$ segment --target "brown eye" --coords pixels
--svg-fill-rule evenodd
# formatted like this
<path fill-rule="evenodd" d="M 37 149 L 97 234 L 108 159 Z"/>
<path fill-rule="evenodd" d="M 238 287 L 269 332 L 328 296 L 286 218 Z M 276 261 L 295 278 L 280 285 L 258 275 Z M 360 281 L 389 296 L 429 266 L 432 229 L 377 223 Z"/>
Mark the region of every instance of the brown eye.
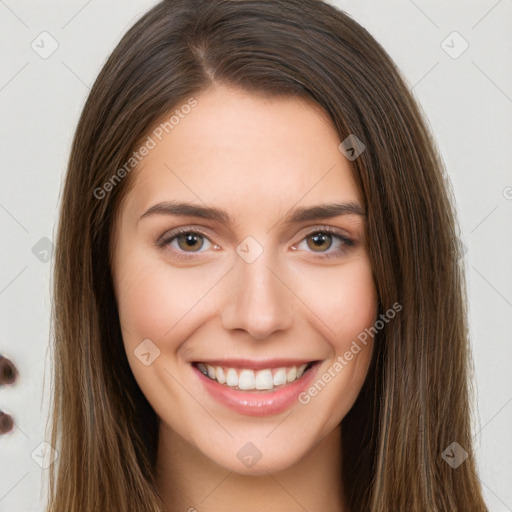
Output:
<path fill-rule="evenodd" d="M 307 238 L 308 242 L 308 247 L 315 251 L 319 250 L 321 252 L 329 249 L 332 245 L 332 235 L 328 233 L 318 232 L 311 235 Z M 310 240 L 313 243 L 309 243 Z"/>
<path fill-rule="evenodd" d="M 176 258 L 194 258 L 210 249 L 218 250 L 218 246 L 213 244 L 210 240 L 208 236 L 200 231 L 193 229 L 182 228 L 172 231 L 163 236 L 156 244 L 160 248 L 170 249 Z"/>
<path fill-rule="evenodd" d="M 295 249 L 305 250 L 306 252 L 315 253 L 317 258 L 340 258 L 345 256 L 350 250 L 354 248 L 356 244 L 352 239 L 341 233 L 329 227 L 325 227 L 311 232 L 304 238 L 300 242 Z M 302 247 L 304 245 L 307 247 Z"/>
<path fill-rule="evenodd" d="M 203 246 L 204 240 L 203 236 L 200 234 L 192 232 L 178 235 L 176 238 L 178 240 L 178 244 L 179 248 L 187 252 L 191 249 L 195 252 L 195 250 L 199 250 Z"/>

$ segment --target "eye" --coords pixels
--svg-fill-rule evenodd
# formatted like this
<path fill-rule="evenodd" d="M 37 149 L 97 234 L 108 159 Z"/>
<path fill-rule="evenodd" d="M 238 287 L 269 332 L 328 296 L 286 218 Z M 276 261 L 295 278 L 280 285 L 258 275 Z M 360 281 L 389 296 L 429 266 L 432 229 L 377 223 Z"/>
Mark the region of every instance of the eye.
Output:
<path fill-rule="evenodd" d="M 318 253 L 322 257 L 334 257 L 343 255 L 350 247 L 354 246 L 354 241 L 342 234 L 330 228 L 326 227 L 312 232 L 305 237 L 297 247 L 298 249 L 305 242 L 307 247 L 313 252 Z M 326 252 L 334 246 L 335 250 L 328 252 Z"/>
<path fill-rule="evenodd" d="M 194 258 L 195 255 L 210 249 L 218 250 L 220 247 L 212 243 L 206 234 L 196 229 L 184 227 L 185 228 L 178 228 L 162 236 L 157 242 L 158 248 L 170 247 L 178 258 Z M 310 252 L 316 253 L 320 258 L 335 257 L 340 257 L 351 247 L 355 245 L 353 240 L 346 236 L 328 227 L 324 227 L 311 232 L 296 246 L 291 247 L 294 250 L 304 250 L 300 245 L 305 243 Z M 328 252 L 332 247 L 336 247 L 333 251 Z"/>
<path fill-rule="evenodd" d="M 189 228 L 179 228 L 163 235 L 160 240 L 157 241 L 157 246 L 161 248 L 168 246 L 172 248 L 178 257 L 194 257 L 195 253 L 205 252 L 200 250 L 201 249 L 205 248 L 205 250 L 212 248 L 218 249 L 218 246 L 212 244 L 212 243 L 206 235 L 200 231 Z M 187 255 L 188 252 L 191 256 Z"/>

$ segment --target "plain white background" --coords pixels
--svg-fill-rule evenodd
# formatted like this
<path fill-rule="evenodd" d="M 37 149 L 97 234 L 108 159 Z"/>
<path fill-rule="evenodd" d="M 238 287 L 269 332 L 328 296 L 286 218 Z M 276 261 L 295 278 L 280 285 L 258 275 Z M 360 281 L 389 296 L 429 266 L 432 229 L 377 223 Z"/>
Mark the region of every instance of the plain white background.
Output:
<path fill-rule="evenodd" d="M 45 2 L 22 0 L 0 0 L 0 138 L 1 156 L 0 217 L 1 248 L 0 283 L 0 352 L 12 359 L 21 374 L 15 386 L 0 388 L 0 409 L 13 415 L 17 426 L 11 434 L 0 436 L 0 512 L 40 511 L 41 478 L 47 471 L 38 464 L 45 433 L 50 380 L 48 351 L 51 269 L 51 245 L 54 238 L 59 196 L 73 134 L 83 103 L 104 61 L 127 29 L 155 2 L 147 0 L 49 0 Z M 512 99 L 512 0 L 453 1 L 447 2 L 400 0 L 390 2 L 343 0 L 333 2 L 365 27 L 390 53 L 423 109 L 437 141 L 455 192 L 467 267 L 476 397 L 475 442 L 479 471 L 490 512 L 512 511 L 512 371 L 512 340 L 510 325 L 512 318 L 512 159 L 510 154 Z"/>

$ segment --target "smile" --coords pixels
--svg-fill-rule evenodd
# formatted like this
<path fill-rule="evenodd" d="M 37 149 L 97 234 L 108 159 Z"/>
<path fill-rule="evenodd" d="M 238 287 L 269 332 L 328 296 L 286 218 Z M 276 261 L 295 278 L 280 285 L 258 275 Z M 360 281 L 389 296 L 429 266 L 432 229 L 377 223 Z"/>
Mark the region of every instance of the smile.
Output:
<path fill-rule="evenodd" d="M 203 388 L 215 403 L 228 408 L 240 414 L 252 416 L 267 416 L 281 413 L 298 403 L 298 395 L 308 387 L 318 371 L 322 361 L 290 360 L 259 361 L 241 360 L 221 361 L 205 360 L 191 363 L 193 370 Z"/>
<path fill-rule="evenodd" d="M 272 390 L 293 382 L 301 378 L 306 371 L 314 364 L 311 362 L 298 366 L 270 368 L 266 368 L 255 370 L 248 368 L 235 368 L 227 366 L 213 365 L 206 363 L 195 363 L 195 365 L 203 375 L 221 384 L 234 389 L 243 390 Z"/>

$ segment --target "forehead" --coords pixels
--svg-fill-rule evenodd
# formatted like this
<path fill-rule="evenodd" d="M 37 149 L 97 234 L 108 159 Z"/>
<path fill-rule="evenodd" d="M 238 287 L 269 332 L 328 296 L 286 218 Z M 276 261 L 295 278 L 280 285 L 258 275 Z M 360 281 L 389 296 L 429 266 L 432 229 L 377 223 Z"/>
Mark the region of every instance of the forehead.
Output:
<path fill-rule="evenodd" d="M 196 95 L 197 105 L 179 118 L 179 122 L 158 138 L 152 135 L 155 145 L 133 171 L 134 182 L 125 202 L 131 215 L 140 215 L 154 203 L 176 199 L 211 204 L 232 212 L 234 216 L 253 215 L 267 209 L 282 213 L 295 204 L 310 204 L 360 200 L 349 162 L 338 149 L 340 139 L 329 117 L 316 103 L 297 97 L 264 97 L 224 86 L 216 86 Z"/>

